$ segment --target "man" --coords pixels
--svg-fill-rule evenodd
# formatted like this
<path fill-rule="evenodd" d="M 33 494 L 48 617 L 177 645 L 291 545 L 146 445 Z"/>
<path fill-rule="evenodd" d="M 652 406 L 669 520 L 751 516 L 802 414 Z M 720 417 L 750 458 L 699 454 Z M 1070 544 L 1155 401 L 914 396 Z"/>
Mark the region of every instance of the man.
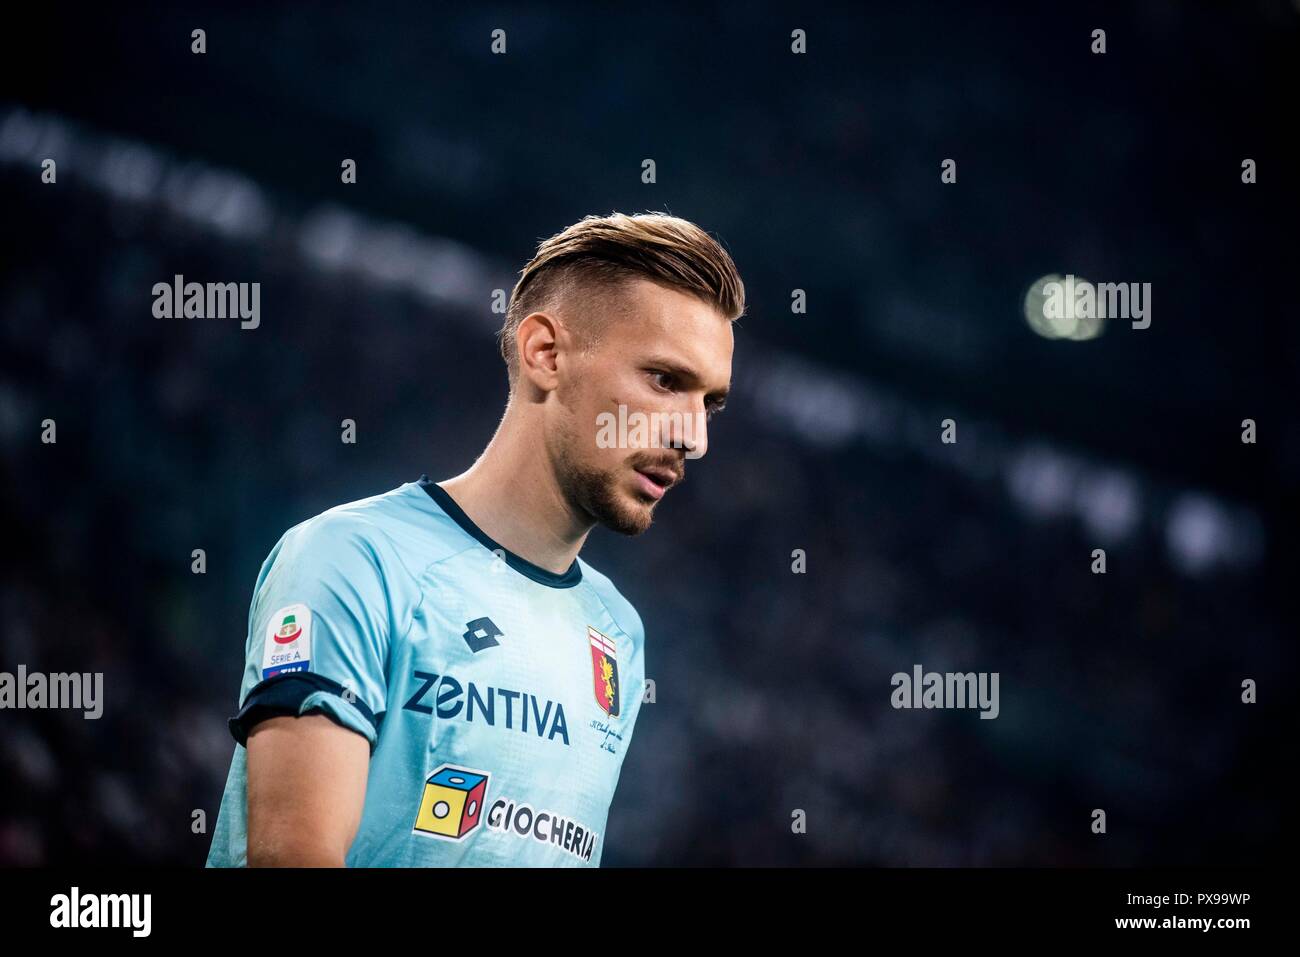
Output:
<path fill-rule="evenodd" d="M 587 217 L 541 244 L 514 287 L 500 339 L 511 385 L 504 417 L 482 455 L 465 473 L 436 484 L 423 477 L 384 494 L 336 507 L 288 530 L 263 563 L 251 605 L 240 710 L 230 723 L 236 746 L 208 860 L 209 866 L 599 866 L 608 811 L 641 704 L 644 675 L 642 622 L 633 606 L 577 553 L 596 523 L 632 536 L 646 530 L 664 493 L 683 479 L 685 460 L 706 453 L 708 417 L 722 407 L 731 380 L 732 322 L 744 312 L 744 289 L 730 255 L 699 227 L 669 215 Z"/>

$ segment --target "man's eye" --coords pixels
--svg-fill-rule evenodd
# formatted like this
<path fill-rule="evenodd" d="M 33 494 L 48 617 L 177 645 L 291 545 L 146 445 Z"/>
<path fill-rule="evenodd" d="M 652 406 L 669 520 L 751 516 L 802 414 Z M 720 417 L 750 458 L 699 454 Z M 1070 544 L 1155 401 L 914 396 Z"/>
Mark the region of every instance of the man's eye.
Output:
<path fill-rule="evenodd" d="M 663 372 L 652 372 L 651 375 L 657 387 L 667 391 L 671 391 L 675 384 L 675 379 L 671 373 Z"/>

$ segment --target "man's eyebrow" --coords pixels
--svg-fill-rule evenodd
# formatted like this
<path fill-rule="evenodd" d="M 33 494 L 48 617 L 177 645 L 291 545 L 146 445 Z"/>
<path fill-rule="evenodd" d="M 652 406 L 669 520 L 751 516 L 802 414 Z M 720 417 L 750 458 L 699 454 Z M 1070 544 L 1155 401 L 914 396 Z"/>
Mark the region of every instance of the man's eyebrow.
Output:
<path fill-rule="evenodd" d="M 661 356 L 657 356 L 647 360 L 647 365 L 658 367 L 697 384 L 702 381 L 698 373 L 689 366 L 677 360 Z M 709 398 L 719 401 L 726 399 L 729 393 L 730 384 L 708 394 Z"/>

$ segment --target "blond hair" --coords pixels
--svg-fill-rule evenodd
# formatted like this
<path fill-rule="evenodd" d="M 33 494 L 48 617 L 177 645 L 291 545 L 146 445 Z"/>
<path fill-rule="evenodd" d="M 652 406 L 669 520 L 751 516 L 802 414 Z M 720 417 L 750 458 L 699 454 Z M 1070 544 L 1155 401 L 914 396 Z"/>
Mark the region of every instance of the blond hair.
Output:
<path fill-rule="evenodd" d="M 592 292 L 611 289 L 635 278 L 644 278 L 693 294 L 714 307 L 730 322 L 744 314 L 744 286 L 731 255 L 714 238 L 692 222 L 659 212 L 630 215 L 615 212 L 608 216 L 589 215 L 539 244 L 535 256 L 525 265 L 513 290 L 499 340 L 512 385 L 517 375 L 517 330 L 523 319 L 560 299 L 579 299 L 584 311 Z"/>

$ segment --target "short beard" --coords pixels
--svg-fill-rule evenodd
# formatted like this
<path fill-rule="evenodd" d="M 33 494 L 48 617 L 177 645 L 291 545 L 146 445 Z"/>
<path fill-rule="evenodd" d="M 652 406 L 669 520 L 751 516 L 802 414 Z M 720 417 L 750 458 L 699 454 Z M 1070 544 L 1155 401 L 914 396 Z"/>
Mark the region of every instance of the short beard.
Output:
<path fill-rule="evenodd" d="M 554 458 L 557 480 L 561 493 L 572 508 L 589 517 L 592 521 L 620 534 L 633 537 L 644 532 L 651 526 L 653 508 L 641 509 L 627 506 L 618 496 L 616 490 L 618 476 L 616 471 L 605 471 L 587 468 L 574 461 L 568 454 L 569 442 L 562 438 Z"/>

